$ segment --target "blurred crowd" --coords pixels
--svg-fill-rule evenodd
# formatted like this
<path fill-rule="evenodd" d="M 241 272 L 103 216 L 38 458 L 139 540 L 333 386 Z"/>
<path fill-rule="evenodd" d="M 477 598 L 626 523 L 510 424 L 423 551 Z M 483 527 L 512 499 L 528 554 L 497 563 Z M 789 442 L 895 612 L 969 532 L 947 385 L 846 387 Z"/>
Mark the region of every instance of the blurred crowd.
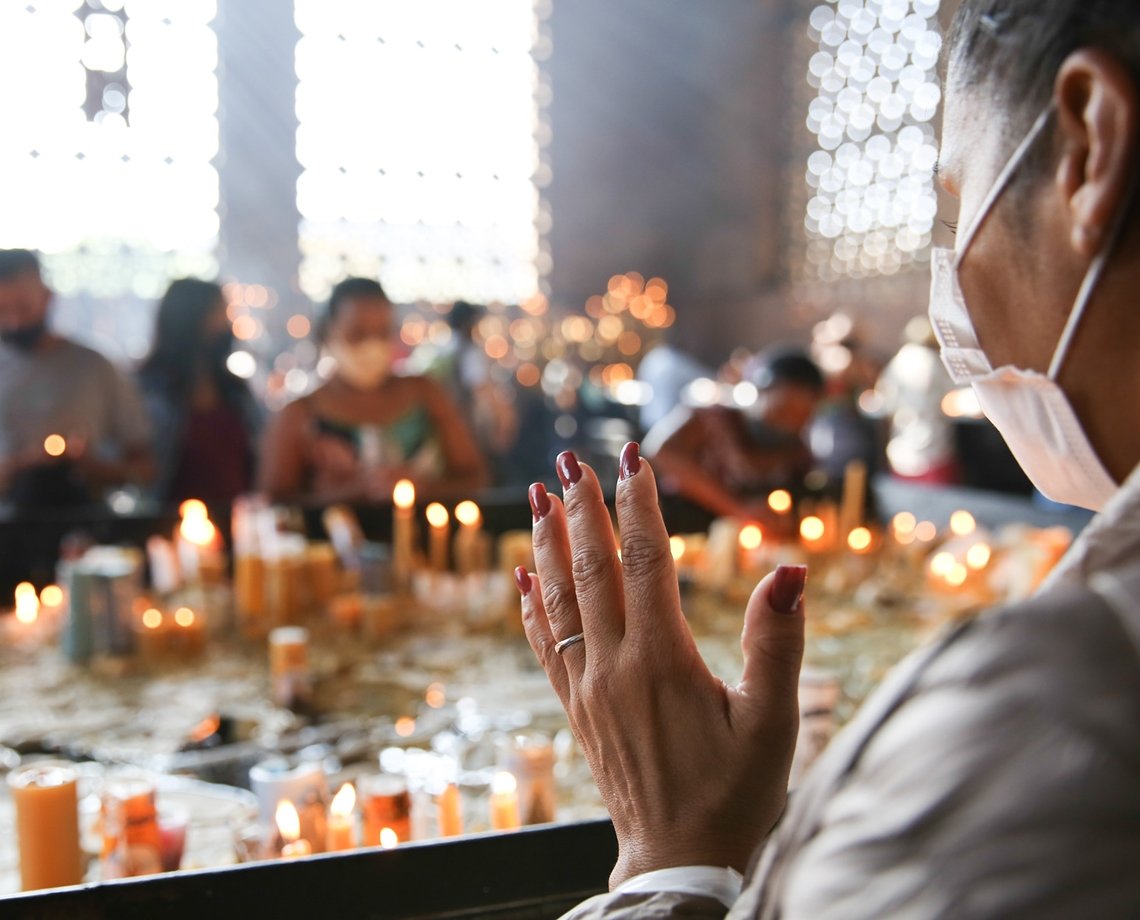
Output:
<path fill-rule="evenodd" d="M 63 508 L 98 502 L 117 489 L 170 506 L 191 497 L 221 506 L 252 490 L 297 505 L 384 501 L 398 479 L 409 478 L 427 495 L 467 495 L 489 485 L 517 485 L 545 475 L 556 452 L 571 446 L 604 470 L 626 439 L 643 439 L 645 454 L 656 463 L 666 496 L 711 516 L 761 517 L 771 489 L 824 492 L 838 488 L 851 461 L 925 483 L 955 483 L 964 475 L 956 423 L 977 415 L 946 378 L 926 319 L 907 324 L 899 351 L 885 363 L 862 341 L 850 319 L 840 313 L 816 325 L 807 348 L 776 343 L 755 352 L 737 350 L 718 368 L 707 367 L 675 341 L 662 341 L 644 355 L 619 399 L 580 372 L 529 392 L 497 372 L 475 333 L 485 308 L 461 301 L 449 309 L 450 337 L 409 349 L 400 342 L 397 311 L 375 279 L 348 278 L 335 287 L 312 332 L 329 369 L 314 388 L 271 414 L 247 381 L 230 370 L 234 341 L 222 287 L 210 281 L 174 280 L 158 304 L 151 350 L 140 366 L 125 374 L 97 352 L 50 331 L 51 294 L 35 254 L 25 250 L 0 250 L 0 492 L 6 504 L 21 509 Z"/>

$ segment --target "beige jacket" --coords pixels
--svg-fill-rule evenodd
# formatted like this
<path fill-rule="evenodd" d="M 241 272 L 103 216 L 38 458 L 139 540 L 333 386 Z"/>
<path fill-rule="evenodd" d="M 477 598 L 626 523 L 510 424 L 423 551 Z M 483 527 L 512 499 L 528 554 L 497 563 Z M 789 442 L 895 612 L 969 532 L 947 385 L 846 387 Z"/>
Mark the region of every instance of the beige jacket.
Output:
<path fill-rule="evenodd" d="M 982 615 L 911 656 L 895 670 L 819 760 L 767 842 L 728 917 L 794 920 L 858 920 L 862 918 L 1140 918 L 1140 469 L 1084 532 L 1035 599 Z M 664 891 L 653 893 L 616 893 L 587 902 L 571 914 L 575 917 L 724 917 L 727 909 L 713 897 Z"/>

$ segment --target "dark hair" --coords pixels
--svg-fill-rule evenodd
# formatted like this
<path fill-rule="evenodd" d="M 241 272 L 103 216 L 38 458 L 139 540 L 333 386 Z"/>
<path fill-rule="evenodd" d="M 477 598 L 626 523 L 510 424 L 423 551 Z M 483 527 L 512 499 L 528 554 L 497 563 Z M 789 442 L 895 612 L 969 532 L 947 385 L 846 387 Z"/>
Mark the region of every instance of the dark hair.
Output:
<path fill-rule="evenodd" d="M 151 351 L 140 370 L 141 376 L 178 393 L 186 394 L 194 382 L 194 375 L 199 372 L 203 347 L 206 343 L 204 331 L 205 322 L 220 300 L 224 300 L 222 288 L 216 283 L 186 277 L 172 282 L 160 301 L 156 315 L 154 339 Z M 227 372 L 218 383 L 225 384 L 237 379 Z"/>
<path fill-rule="evenodd" d="M 801 348 L 790 346 L 774 346 L 760 352 L 753 360 L 745 375 L 758 389 L 763 390 L 782 384 L 790 384 L 806 388 L 817 394 L 823 393 L 825 385 L 824 376 L 812 359 Z"/>
<path fill-rule="evenodd" d="M 1140 88 L 1140 4 L 1135 0 L 962 0 L 949 31 L 946 59 L 956 83 L 962 86 L 982 86 L 1008 110 L 1011 116 L 1007 123 L 1010 133 L 1020 138 L 1051 97 L 1056 76 L 1065 58 L 1082 47 L 1098 47 L 1109 51 L 1126 66 Z M 1039 145 L 1034 163 L 1040 166 L 1048 145 Z"/>
<path fill-rule="evenodd" d="M 333 319 L 343 301 L 355 297 L 378 298 L 387 301 L 388 297 L 379 282 L 372 279 L 360 277 L 350 277 L 338 283 L 331 292 L 327 309 L 327 320 Z"/>
<path fill-rule="evenodd" d="M 35 273 L 38 277 L 40 274 L 40 262 L 36 253 L 26 249 L 0 249 L 0 281 L 5 281 L 13 279 L 28 273 Z"/>

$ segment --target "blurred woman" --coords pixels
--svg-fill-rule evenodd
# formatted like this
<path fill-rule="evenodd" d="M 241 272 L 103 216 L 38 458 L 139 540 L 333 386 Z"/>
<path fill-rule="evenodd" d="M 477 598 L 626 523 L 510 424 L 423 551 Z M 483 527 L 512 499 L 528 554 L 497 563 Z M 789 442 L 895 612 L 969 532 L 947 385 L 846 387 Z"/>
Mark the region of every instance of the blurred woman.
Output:
<path fill-rule="evenodd" d="M 232 332 L 221 287 L 214 283 L 190 278 L 173 281 L 159 304 L 153 349 L 137 374 L 152 425 L 154 454 L 158 470 L 152 494 L 162 502 L 179 502 L 189 497 L 225 505 L 251 487 L 255 464 L 254 447 L 260 422 L 259 407 L 245 382 L 229 371 L 226 364 L 232 348 Z"/>
<path fill-rule="evenodd" d="M 386 499 L 397 479 L 410 478 L 422 489 L 434 492 L 468 492 L 485 484 L 485 465 L 457 408 L 439 385 L 424 377 L 392 374 L 395 310 L 379 284 L 369 279 L 351 277 L 334 287 L 321 330 L 322 344 L 336 363 L 335 374 L 316 391 L 289 404 L 273 420 L 267 432 L 258 486 L 276 500 L 291 500 L 303 497 L 319 502 Z"/>

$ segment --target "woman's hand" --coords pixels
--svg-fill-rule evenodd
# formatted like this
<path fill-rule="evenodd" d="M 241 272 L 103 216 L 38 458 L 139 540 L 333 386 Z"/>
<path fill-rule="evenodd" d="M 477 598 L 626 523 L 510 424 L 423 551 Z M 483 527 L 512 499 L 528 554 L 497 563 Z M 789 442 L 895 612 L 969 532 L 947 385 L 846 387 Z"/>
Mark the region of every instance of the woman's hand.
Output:
<path fill-rule="evenodd" d="M 683 615 L 669 541 L 658 507 L 654 476 L 632 443 L 623 450 L 616 498 L 621 558 L 596 474 L 566 452 L 557 459 L 565 501 L 549 496 L 541 485 L 531 486 L 537 578 L 518 569 L 526 635 L 563 705 L 616 827 L 620 857 L 611 877 L 611 886 L 646 871 L 682 865 L 720 865 L 745 870 L 752 851 L 775 824 L 784 807 L 788 774 L 798 726 L 797 685 L 803 647 L 802 594 L 806 568 L 782 567 L 759 584 L 746 607 L 743 630 L 744 674 L 739 684 L 729 687 L 710 673 L 700 656 Z M 585 640 L 556 653 L 555 643 L 582 632 Z"/>

